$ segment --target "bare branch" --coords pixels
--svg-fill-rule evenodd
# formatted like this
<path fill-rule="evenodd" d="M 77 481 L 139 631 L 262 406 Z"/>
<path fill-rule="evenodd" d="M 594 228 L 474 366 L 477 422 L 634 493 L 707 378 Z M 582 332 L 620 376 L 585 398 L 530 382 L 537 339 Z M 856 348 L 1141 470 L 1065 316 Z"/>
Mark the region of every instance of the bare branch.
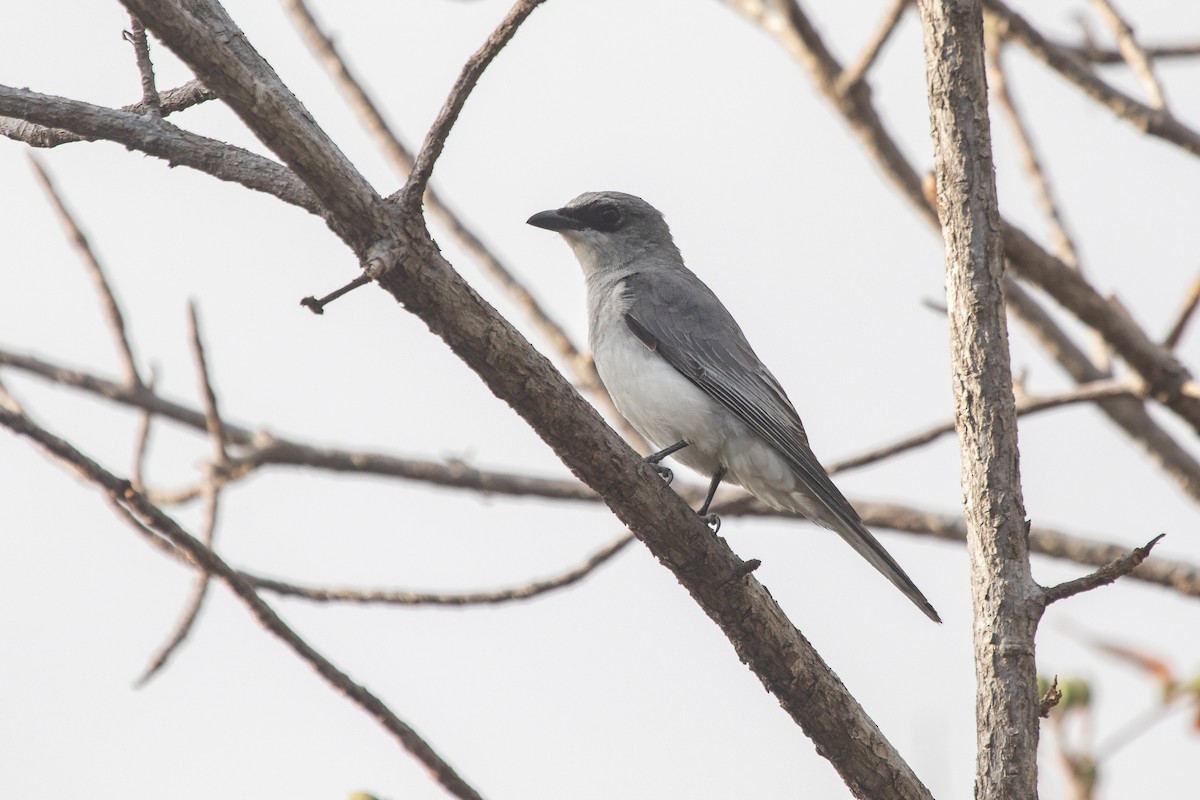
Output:
<path fill-rule="evenodd" d="M 1068 405 L 1115 398 L 1135 396 L 1136 387 L 1126 380 L 1114 379 L 1101 379 L 1064 392 L 1045 396 L 1024 395 L 1016 404 L 1016 415 L 1021 416 L 1035 414 L 1042 411 Z M 889 444 L 855 456 L 830 463 L 826 470 L 831 474 L 864 466 L 930 443 L 955 430 L 955 422 L 948 421 Z"/>
<path fill-rule="evenodd" d="M 447 138 L 469 95 L 488 66 L 515 34 L 522 23 L 545 0 L 518 0 L 487 40 L 466 62 L 446 101 L 430 129 L 415 160 L 408 180 L 395 199 L 408 210 L 417 208 L 428 184 L 433 168 L 443 149 Z"/>
<path fill-rule="evenodd" d="M 267 193 L 319 216 L 325 215 L 317 199 L 292 172 L 279 163 L 246 150 L 186 131 L 162 120 L 155 120 L 130 111 L 116 110 L 68 99 L 0 85 L 0 135 L 35 145 L 39 138 L 49 137 L 48 141 L 60 142 L 55 130 L 67 130 L 86 140 L 109 140 L 162 159 L 173 165 L 188 166 L 222 180 L 238 183 L 251 189 Z M 13 119 L 26 120 L 34 125 L 11 124 Z"/>
<path fill-rule="evenodd" d="M 49 456 L 104 492 L 111 501 L 127 510 L 143 532 L 151 530 L 185 553 L 207 573 L 221 579 L 246 606 L 259 623 L 290 647 L 331 685 L 378 721 L 401 745 L 418 759 L 448 792 L 464 800 L 480 800 L 480 795 L 406 723 L 401 720 L 371 692 L 351 679 L 286 625 L 248 582 L 219 557 L 131 487 L 128 481 L 116 477 L 63 440 L 47 432 L 23 416 L 6 409 L 0 409 L 0 424 L 32 441 Z"/>
<path fill-rule="evenodd" d="M 1163 403 L 1200 432 L 1200 399 L 1189 396 L 1185 389 L 1192 375 L 1123 313 L 1116 309 L 1068 266 L 1045 251 L 1016 226 L 1003 221 L 1005 252 L 1014 271 L 1043 289 L 1087 325 L 1100 332 L 1119 355 L 1133 368 L 1149 387 L 1148 394 Z M 919 214 L 934 225 L 940 224 L 924 193 L 921 177 L 910 164 L 881 121 L 865 84 L 841 96 L 834 89 L 842 69 L 795 0 L 780 4 L 756 0 L 724 0 L 782 42 L 807 69 L 815 85 L 845 119 L 868 152 L 899 191 L 909 199 Z M 999 5 L 999 0 L 988 0 L 989 8 Z M 1010 31 L 1017 22 L 1010 20 Z"/>
<path fill-rule="evenodd" d="M 1055 41 L 1054 46 L 1071 54 L 1085 61 L 1100 65 L 1127 63 L 1119 50 L 1098 47 L 1091 43 L 1086 43 L 1082 46 L 1076 46 Z M 1200 56 L 1200 44 L 1191 43 L 1187 44 L 1142 47 L 1149 59 L 1156 61 L 1168 59 L 1188 59 Z"/>
<path fill-rule="evenodd" d="M 836 92 L 843 94 L 862 81 L 877 59 L 882 49 L 897 27 L 905 11 L 911 4 L 913 0 L 894 0 L 886 12 L 883 20 L 855 63 L 844 70 L 838 78 Z"/>
<path fill-rule="evenodd" d="M 1175 144 L 1193 155 L 1200 155 L 1200 134 L 1185 125 L 1166 111 L 1153 108 L 1116 89 L 1101 79 L 1071 51 L 1063 50 L 1047 39 L 1022 17 L 1014 12 L 1000 0 L 985 0 L 986 8 L 997 17 L 1001 35 L 1018 42 L 1043 63 L 1060 74 L 1113 113 L 1145 133 Z"/>
<path fill-rule="evenodd" d="M 1050 232 L 1054 252 L 1065 264 L 1075 269 L 1081 268 L 1078 250 L 1067 228 L 1043 166 L 1032 140 L 1029 129 L 1008 87 L 1007 76 L 1003 61 L 1004 40 L 996 34 L 995 26 L 987 26 L 988 44 L 986 51 L 989 70 L 989 87 L 1012 127 L 1018 153 L 1027 176 L 1032 184 L 1039 204 L 1050 225 Z"/>
<path fill-rule="evenodd" d="M 1092 0 L 1092 4 L 1100 17 L 1114 34 L 1120 54 L 1133 72 L 1143 83 L 1150 99 L 1150 105 L 1159 110 L 1166 110 L 1167 105 L 1162 85 L 1153 70 L 1150 59 L 1144 49 L 1137 42 L 1130 24 L 1115 8 L 1109 0 Z"/>
<path fill-rule="evenodd" d="M 966 528 L 961 516 L 928 512 L 902 505 L 857 501 L 853 504 L 865 523 L 872 528 L 884 528 L 958 542 L 966 542 Z M 1129 554 L 1128 546 L 1088 539 L 1043 526 L 1032 525 L 1029 530 L 1029 551 L 1045 556 L 1097 567 L 1102 567 Z M 1131 578 L 1174 590 L 1183 595 L 1200 598 L 1200 566 L 1156 558 L 1144 563 L 1131 574 Z"/>
<path fill-rule="evenodd" d="M 223 428 L 227 441 L 252 448 L 245 454 L 233 456 L 218 476 L 218 480 L 233 481 L 262 466 L 303 466 L 339 472 L 370 474 L 480 492 L 485 495 L 535 497 L 560 501 L 595 502 L 600 499 L 594 491 L 573 479 L 546 478 L 516 473 L 477 469 L 457 460 L 448 462 L 310 446 L 298 442 L 275 439 L 226 422 Z M 201 432 L 207 429 L 203 413 L 168 401 L 152 393 L 136 394 L 119 385 L 85 373 L 70 371 L 0 350 L 0 364 L 14 367 L 71 386 L 171 419 Z M 934 514 L 905 506 L 857 501 L 853 503 L 866 525 L 965 543 L 965 527 L 960 516 Z M 1094 566 L 1103 565 L 1127 552 L 1125 547 L 1085 539 L 1034 525 L 1029 536 L 1032 552 Z M 1140 567 L 1131 577 L 1174 589 L 1185 595 L 1200 597 L 1200 567 L 1157 559 Z M 721 502 L 722 515 L 785 516 L 746 495 Z M 150 499 L 157 504 L 183 502 L 202 496 L 202 486 L 167 497 L 155 492 Z M 704 486 L 676 487 L 691 503 L 704 496 Z"/>
<path fill-rule="evenodd" d="M 1194 500 L 1200 501 L 1200 463 L 1149 415 L 1142 400 L 1130 398 L 1115 398 L 1098 401 L 1097 406 Z M 1078 384 L 1107 380 L 1108 373 L 1096 367 L 1083 351 L 1071 341 L 1052 318 L 1016 280 L 1009 277 L 1005 284 L 1006 303 L 1010 313 L 1025 324 L 1042 346 Z"/>
<path fill-rule="evenodd" d="M 1160 534 L 1143 546 L 1135 549 L 1121 558 L 1115 559 L 1094 572 L 1080 578 L 1043 589 L 1040 594 L 1043 604 L 1047 606 L 1052 603 L 1102 586 L 1108 585 L 1129 574 L 1149 557 L 1151 550 L 1166 534 Z"/>
<path fill-rule="evenodd" d="M 1196 278 L 1191 284 L 1186 298 L 1182 307 L 1163 342 L 1163 347 L 1169 350 L 1174 350 L 1180 341 L 1200 302 L 1200 278 Z"/>
<path fill-rule="evenodd" d="M 317 602 L 349 602 L 363 604 L 465 606 L 470 605 L 493 605 L 530 599 L 577 583 L 605 564 L 634 540 L 633 535 L 625 534 L 578 565 L 554 577 L 529 583 L 519 587 L 488 592 L 477 592 L 461 594 L 441 594 L 400 591 L 312 588 L 241 573 L 246 580 L 259 589 Z"/>
<path fill-rule="evenodd" d="M 67 143 L 93 140 L 107 137 L 83 135 L 63 128 L 49 127 L 10 117 L 0 116 L 0 135 L 40 148 L 51 148 Z M 189 108 L 216 98 L 199 80 L 193 80 L 183 85 L 160 94 L 160 110 L 163 116 Z M 146 114 L 145 101 L 123 107 L 119 110 L 141 116 Z"/>
<path fill-rule="evenodd" d="M 136 17 L 131 15 L 131 29 L 127 36 L 134 48 L 136 61 L 140 76 L 144 111 L 149 117 L 162 118 L 162 110 L 161 101 L 157 91 L 153 67 L 150 57 L 147 37 L 145 29 L 141 22 Z"/>
<path fill-rule="evenodd" d="M 509 296 L 574 374 L 581 387 L 604 404 L 610 418 L 620 424 L 623 436 L 637 447 L 645 441 L 617 412 L 601 382 L 592 359 L 578 348 L 563 328 L 529 290 L 510 267 L 502 261 L 473 228 L 439 196 L 430 183 L 426 188 L 424 202 L 427 212 L 445 226 L 458 243 Z M 312 53 L 316 56 L 364 127 L 401 176 L 407 176 L 412 169 L 414 158 L 412 152 L 385 118 L 379 106 L 339 52 L 333 39 L 322 29 L 304 0 L 283 0 L 286 10 Z"/>
<path fill-rule="evenodd" d="M 100 297 L 102 308 L 118 348 L 126 384 L 135 389 L 143 386 L 120 308 L 105 271 L 85 234 L 79 226 L 40 160 L 30 152 L 28 160 L 49 200 L 53 206 L 70 241 L 87 270 Z"/>
<path fill-rule="evenodd" d="M 134 488 L 141 492 L 145 493 L 145 485 L 144 481 L 145 465 L 150 439 L 154 412 L 144 408 L 140 416 L 138 428 L 135 438 L 134 454 L 130 479 Z M 158 378 L 157 371 L 152 364 L 149 379 L 145 387 L 152 396 L 155 392 Z"/>
<path fill-rule="evenodd" d="M 221 484 L 217 478 L 217 472 L 227 461 L 223 424 L 219 412 L 217 398 L 213 386 L 198 322 L 198 313 L 194 302 L 189 302 L 189 337 L 197 369 L 204 408 L 205 426 L 213 446 L 213 462 L 208 466 L 202 494 L 205 504 L 201 541 L 206 548 L 212 549 L 218 519 Z M 184 612 L 174 631 L 135 684 L 140 687 L 147 683 L 164 668 L 175 651 L 182 645 L 193 628 L 208 592 L 210 574 L 201 569 L 195 576 L 192 593 Z"/>
<path fill-rule="evenodd" d="M 1029 600 L 1033 588 L 1017 449 L 1017 424 L 1003 295 L 1004 241 L 998 208 L 987 103 L 981 0 L 918 0 L 923 26 L 927 83 L 935 152 L 937 204 L 945 242 L 946 291 L 951 333 L 952 376 L 971 577 L 976 678 L 977 743 L 975 797 L 979 800 L 1036 796 L 1038 727 L 1034 638 L 1041 609 Z"/>
<path fill-rule="evenodd" d="M 363 265 L 375 258 L 393 264 L 401 255 L 395 249 L 400 236 L 393 228 L 397 221 L 370 184 L 349 161 L 247 39 L 218 3 L 198 0 L 183 7 L 180 3 L 157 0 L 123 0 L 123 4 L 192 68 L 193 72 L 221 97 L 259 139 L 272 149 L 314 194 L 327 213 L 327 223 L 352 249 Z"/>

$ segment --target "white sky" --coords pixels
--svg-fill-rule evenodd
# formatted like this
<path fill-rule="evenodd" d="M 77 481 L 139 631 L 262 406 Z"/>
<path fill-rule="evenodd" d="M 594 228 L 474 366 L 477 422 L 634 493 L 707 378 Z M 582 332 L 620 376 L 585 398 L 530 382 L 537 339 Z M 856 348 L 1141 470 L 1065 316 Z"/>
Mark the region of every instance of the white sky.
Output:
<path fill-rule="evenodd" d="M 950 416 L 946 323 L 921 303 L 942 296 L 941 243 L 888 186 L 784 50 L 720 4 L 656 0 L 550 0 L 528 22 L 471 96 L 433 180 L 581 342 L 585 324 L 579 269 L 563 243 L 523 221 L 586 190 L 617 189 L 640 194 L 665 212 L 688 262 L 723 298 L 800 409 L 818 455 L 833 461 Z M 218 587 L 185 648 L 146 690 L 130 686 L 178 618 L 192 577 L 145 546 L 109 512 L 99 495 L 11 436 L 0 437 L 0 797 L 341 798 L 360 788 L 391 799 L 445 796 L 362 711 L 341 699 Z M 479 610 L 335 608 L 271 601 L 311 643 L 386 701 L 488 798 L 848 797 L 842 782 L 665 570 L 637 545 L 579 587 L 529 603 Z M 299 297 L 326 293 L 357 273 L 353 257 L 317 219 L 262 195 L 104 143 L 40 152 L 112 273 L 142 365 L 158 364 L 165 395 L 199 405 L 186 336 L 186 299 L 197 300 L 226 418 L 313 441 L 565 476 L 551 452 L 417 321 L 372 286 L 340 300 L 320 319 L 298 308 Z M 402 483 L 272 470 L 225 492 L 217 549 L 234 565 L 307 583 L 444 590 L 514 585 L 567 568 L 621 532 L 604 508 L 475 496 Z M 722 533 L 742 556 L 763 559 L 757 574 L 938 798 L 969 797 L 974 767 L 973 685 L 966 555 L 961 547 L 883 532 L 881 538 L 947 621 L 934 627 L 836 537 L 799 522 L 727 518 Z M 1015 51 L 1012 86 L 1032 122 L 1090 276 L 1157 335 L 1165 332 L 1197 268 L 1200 163 L 1136 132 Z M 1156 555 L 1200 562 L 1196 507 L 1095 410 L 1072 407 L 1021 423 L 1022 475 L 1033 521 L 1133 546 L 1168 532 Z M 0 346 L 117 376 L 118 364 L 91 286 L 34 182 L 21 144 L 0 140 Z M 463 62 L 508 9 L 506 1 L 320 4 L 317 11 L 406 139 L 418 143 Z M 1157 703 L 1159 690 L 1144 676 L 1089 649 L 1063 631 L 1085 629 L 1162 656 L 1188 677 L 1200 663 L 1196 601 L 1130 582 L 1052 607 L 1038 641 L 1041 670 L 1094 681 L 1096 738 L 1102 742 Z M 124 13 L 117 3 L 10 4 L 0 28 L 0 82 L 114 106 L 140 97 Z M 232 17 L 381 193 L 399 185 L 273 3 L 229 2 Z M 128 470 L 137 415 L 5 370 L 2 377 L 37 419 L 121 474 Z M 1186 797 L 1200 777 L 1190 720 L 1177 714 L 1102 763 L 1102 797 Z M 954 512 L 959 502 L 956 443 L 951 440 L 836 480 L 848 495 Z M 875 96 L 901 145 L 923 170 L 931 165 L 919 29 L 909 15 L 875 71 Z M 208 442 L 165 423 L 156 429 L 148 477 L 162 487 L 186 485 L 208 454 Z M 806 4 L 841 59 L 853 58 L 886 4 Z M 1003 212 L 1039 238 L 1045 233 L 1000 120 L 995 135 Z M 1127 5 L 1147 41 L 1200 37 L 1200 5 L 1163 1 Z M 195 131 L 263 151 L 229 111 L 214 102 L 171 119 Z M 1016 327 L 1012 359 L 1035 393 L 1070 385 Z M 1163 65 L 1168 98 L 1184 119 L 1200 120 L 1200 66 Z M 1023 3 L 1047 29 L 1067 36 L 1083 3 Z M 443 235 L 443 250 L 475 287 L 508 314 L 512 306 Z M 162 89 L 182 83 L 189 73 L 156 42 L 151 48 Z M 1038 558 L 1034 575 L 1045 584 L 1081 574 L 1082 569 Z M 1046 797 L 1064 788 L 1044 750 Z M 1155 414 L 1194 451 L 1194 435 L 1166 414 Z M 1180 346 L 1184 361 L 1200 365 L 1200 334 Z M 1139 92 L 1121 69 L 1104 73 Z"/>

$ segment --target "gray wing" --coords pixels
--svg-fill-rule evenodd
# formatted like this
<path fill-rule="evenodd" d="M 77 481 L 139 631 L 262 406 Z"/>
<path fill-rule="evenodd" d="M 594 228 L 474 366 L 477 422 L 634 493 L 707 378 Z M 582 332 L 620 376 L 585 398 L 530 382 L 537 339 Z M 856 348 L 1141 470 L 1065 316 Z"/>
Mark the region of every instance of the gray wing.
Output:
<path fill-rule="evenodd" d="M 895 561 L 863 525 L 857 513 L 833 483 L 810 448 L 801 420 L 780 384 L 758 358 L 730 313 L 704 283 L 689 271 L 657 272 L 652 277 L 637 273 L 626 278 L 626 297 L 632 302 L 624 318 L 632 333 L 705 393 L 723 405 L 782 455 L 813 496 L 828 512 L 830 526 L 935 621 L 941 621 L 930 604 Z"/>

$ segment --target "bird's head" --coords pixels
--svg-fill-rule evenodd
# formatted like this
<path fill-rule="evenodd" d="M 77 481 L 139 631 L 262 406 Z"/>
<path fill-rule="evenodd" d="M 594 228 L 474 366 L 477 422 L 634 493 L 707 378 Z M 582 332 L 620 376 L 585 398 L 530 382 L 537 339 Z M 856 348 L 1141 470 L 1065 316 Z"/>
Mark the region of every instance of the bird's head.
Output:
<path fill-rule="evenodd" d="M 661 213 L 641 198 L 620 192 L 591 192 L 580 195 L 562 208 L 539 212 L 528 219 L 528 224 L 560 233 L 574 251 L 586 274 L 627 271 L 632 264 L 648 258 L 682 264 L 668 227 Z"/>

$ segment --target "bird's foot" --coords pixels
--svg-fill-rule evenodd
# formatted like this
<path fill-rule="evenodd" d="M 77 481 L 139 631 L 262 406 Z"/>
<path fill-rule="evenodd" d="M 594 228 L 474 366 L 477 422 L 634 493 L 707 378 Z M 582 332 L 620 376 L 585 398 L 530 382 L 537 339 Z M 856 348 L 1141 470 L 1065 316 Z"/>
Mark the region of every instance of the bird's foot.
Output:
<path fill-rule="evenodd" d="M 713 533 L 719 532 L 721 525 L 721 520 L 719 516 L 715 514 L 700 514 L 702 520 L 706 523 Z"/>
<path fill-rule="evenodd" d="M 664 481 L 665 485 L 670 486 L 673 480 L 673 471 L 669 468 L 659 463 L 647 461 L 647 462 L 659 475 Z"/>

